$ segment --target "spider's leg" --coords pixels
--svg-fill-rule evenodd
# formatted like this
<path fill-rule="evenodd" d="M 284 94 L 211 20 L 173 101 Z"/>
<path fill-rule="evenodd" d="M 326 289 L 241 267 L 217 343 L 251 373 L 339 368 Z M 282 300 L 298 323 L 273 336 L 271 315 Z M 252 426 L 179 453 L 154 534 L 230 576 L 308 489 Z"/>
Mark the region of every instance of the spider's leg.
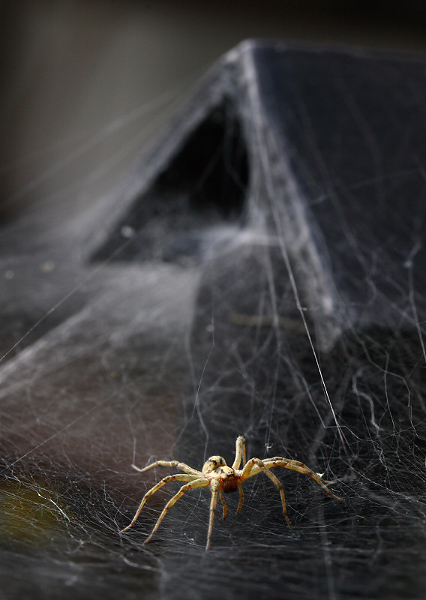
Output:
<path fill-rule="evenodd" d="M 146 493 L 143 498 L 130 524 L 121 531 L 122 533 L 126 531 L 132 527 L 136 521 L 143 507 L 148 499 L 159 489 L 164 485 L 171 481 L 179 481 L 183 482 L 188 481 L 192 481 L 196 479 L 196 477 L 192 475 L 180 474 L 176 474 L 174 475 L 166 476 Z"/>
<path fill-rule="evenodd" d="M 191 467 L 184 463 L 175 460 L 171 461 L 159 460 L 143 468 L 140 468 L 133 464 L 132 463 L 132 468 L 139 472 L 144 472 L 157 466 L 166 467 L 174 467 L 179 469 L 189 475 L 195 475 L 201 477 L 203 473 Z"/>
<path fill-rule="evenodd" d="M 242 476 L 243 480 L 249 477 L 256 475 L 261 472 L 265 473 L 277 487 L 280 493 L 282 503 L 283 511 L 285 518 L 289 526 L 291 526 L 290 521 L 287 514 L 286 507 L 285 497 L 284 493 L 284 489 L 281 483 L 278 479 L 270 470 L 270 465 L 268 465 L 267 461 L 263 461 L 257 458 L 251 458 L 246 464 L 243 470 Z"/>
<path fill-rule="evenodd" d="M 223 490 L 219 490 L 219 494 L 221 502 L 223 506 L 223 519 L 225 520 L 227 516 L 227 507 L 223 492 L 221 491 Z"/>
<path fill-rule="evenodd" d="M 144 543 L 148 543 L 152 538 L 167 513 L 180 498 L 188 491 L 192 489 L 209 485 L 209 481 L 203 477 L 203 478 L 194 479 L 194 480 L 182 486 L 178 492 L 169 500 L 159 517 L 152 532 L 151 533 Z"/>
<path fill-rule="evenodd" d="M 240 496 L 239 504 L 238 505 L 237 512 L 238 514 L 241 510 L 243 505 L 244 500 L 244 496 L 241 484 L 239 482 L 238 484 L 238 488 Z"/>
<path fill-rule="evenodd" d="M 260 467 L 258 465 L 258 461 L 261 462 L 260 459 L 254 458 L 252 458 L 246 462 L 241 472 L 241 482 L 248 478 L 253 476 L 261 471 Z"/>
<path fill-rule="evenodd" d="M 213 525 L 214 517 L 216 509 L 218 492 L 218 483 L 215 481 L 211 481 L 211 488 L 212 492 L 210 508 L 209 522 L 207 538 L 206 549 L 207 551 L 209 547 L 211 539 Z"/>
<path fill-rule="evenodd" d="M 278 466 L 299 472 L 312 478 L 330 495 L 340 501 L 344 501 L 338 497 L 329 490 L 325 484 L 321 477 L 304 464 L 299 461 L 292 460 L 281 457 L 274 457 L 274 458 L 265 459 L 264 463 L 268 468 L 272 468 Z"/>
<path fill-rule="evenodd" d="M 234 462 L 232 466 L 233 469 L 239 469 L 241 462 L 242 459 L 244 465 L 246 461 L 245 440 L 243 436 L 239 436 L 236 441 L 236 450 Z"/>

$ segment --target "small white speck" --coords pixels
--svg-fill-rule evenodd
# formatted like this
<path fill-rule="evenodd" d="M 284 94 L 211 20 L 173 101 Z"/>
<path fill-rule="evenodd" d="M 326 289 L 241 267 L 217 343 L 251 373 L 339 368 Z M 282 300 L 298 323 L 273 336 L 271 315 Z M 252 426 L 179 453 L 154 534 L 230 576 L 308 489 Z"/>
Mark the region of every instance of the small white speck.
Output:
<path fill-rule="evenodd" d="M 130 238 L 134 236 L 135 234 L 135 230 L 130 226 L 123 226 L 121 229 L 121 235 L 125 238 Z"/>
<path fill-rule="evenodd" d="M 10 280 L 14 278 L 14 274 L 15 275 L 13 270 L 6 270 L 4 273 L 4 275 L 5 279 Z"/>
<path fill-rule="evenodd" d="M 53 261 L 49 260 L 41 264 L 40 267 L 41 271 L 45 272 L 43 273 L 48 273 L 53 271 L 55 267 L 55 263 Z"/>

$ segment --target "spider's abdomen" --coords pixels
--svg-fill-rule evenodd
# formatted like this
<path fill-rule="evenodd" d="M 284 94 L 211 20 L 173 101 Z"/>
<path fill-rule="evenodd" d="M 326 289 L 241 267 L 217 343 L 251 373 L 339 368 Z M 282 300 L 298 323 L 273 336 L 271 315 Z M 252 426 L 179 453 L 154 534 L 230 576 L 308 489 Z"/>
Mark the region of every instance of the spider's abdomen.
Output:
<path fill-rule="evenodd" d="M 220 488 L 226 493 L 233 492 L 238 489 L 238 484 L 239 480 L 233 468 L 226 465 L 216 469 L 215 473 L 219 476 Z"/>
<path fill-rule="evenodd" d="M 237 491 L 238 487 L 238 480 L 236 476 L 228 476 L 227 478 L 222 481 L 223 489 L 223 493 L 228 493 Z"/>

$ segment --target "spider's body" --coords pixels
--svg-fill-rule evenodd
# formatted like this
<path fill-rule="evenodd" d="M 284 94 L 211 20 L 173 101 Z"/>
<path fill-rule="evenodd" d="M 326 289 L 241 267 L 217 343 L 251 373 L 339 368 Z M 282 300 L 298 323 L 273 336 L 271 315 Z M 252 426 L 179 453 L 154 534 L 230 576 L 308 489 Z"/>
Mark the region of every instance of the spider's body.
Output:
<path fill-rule="evenodd" d="M 220 456 L 213 456 L 206 461 L 202 469 L 204 476 L 212 482 L 215 480 L 218 482 L 218 489 L 226 493 L 237 491 L 242 473 L 243 472 L 228 466 L 224 458 Z"/>
<path fill-rule="evenodd" d="M 229 467 L 221 467 L 217 472 L 219 483 L 219 487 L 224 493 L 228 493 L 237 491 L 240 480 L 241 472 L 235 471 Z"/>
<path fill-rule="evenodd" d="M 332 482 L 325 481 L 318 475 L 301 462 L 279 457 L 269 458 L 262 460 L 253 457 L 246 462 L 245 441 L 243 437 L 239 436 L 236 442 L 236 454 L 232 467 L 228 466 L 224 458 L 220 456 L 212 456 L 204 464 L 201 471 L 195 469 L 178 461 L 157 461 L 142 469 L 132 465 L 138 472 L 144 472 L 156 466 L 169 467 L 175 467 L 181 470 L 183 474 L 170 475 L 165 477 L 145 494 L 132 521 L 123 531 L 130 529 L 136 521 L 148 498 L 164 485 L 171 481 L 186 482 L 174 496 L 168 502 L 160 515 L 152 532 L 145 542 L 146 544 L 153 537 L 165 515 L 183 494 L 192 489 L 203 487 L 210 487 L 212 495 L 206 549 L 208 549 L 210 544 L 214 517 L 218 496 L 223 506 L 223 519 L 227 517 L 227 507 L 223 493 L 239 491 L 240 497 L 237 512 L 242 508 L 244 497 L 241 484 L 247 479 L 263 472 L 268 476 L 277 487 L 280 492 L 284 516 L 290 526 L 287 514 L 283 486 L 270 469 L 279 466 L 302 473 L 311 477 L 330 495 L 339 500 L 324 484 Z M 241 461 L 244 467 L 240 470 Z"/>

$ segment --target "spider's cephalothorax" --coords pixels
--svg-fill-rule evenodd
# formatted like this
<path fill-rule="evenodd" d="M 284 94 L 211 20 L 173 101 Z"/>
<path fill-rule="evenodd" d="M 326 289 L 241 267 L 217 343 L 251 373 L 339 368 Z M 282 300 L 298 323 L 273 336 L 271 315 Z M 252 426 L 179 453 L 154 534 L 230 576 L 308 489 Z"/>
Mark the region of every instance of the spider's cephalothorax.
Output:
<path fill-rule="evenodd" d="M 203 464 L 202 472 L 206 477 L 210 476 L 212 481 L 214 479 L 218 480 L 219 491 L 221 490 L 226 493 L 237 491 L 240 482 L 239 477 L 241 476 L 241 472 L 237 472 L 234 468 L 228 466 L 224 458 L 220 456 L 212 456 Z"/>
<path fill-rule="evenodd" d="M 325 481 L 318 475 L 301 462 L 284 458 L 279 456 L 262 460 L 257 458 L 252 458 L 246 461 L 245 442 L 244 437 L 238 436 L 236 443 L 236 453 L 232 467 L 228 466 L 224 458 L 220 456 L 212 456 L 204 464 L 201 471 L 195 469 L 178 461 L 157 461 L 142 469 L 132 465 L 138 472 L 144 472 L 156 466 L 179 468 L 184 473 L 166 476 L 145 494 L 132 521 L 123 531 L 130 529 L 136 521 L 148 498 L 164 485 L 171 481 L 186 482 L 174 496 L 168 502 L 160 515 L 152 532 L 145 542 L 146 544 L 153 537 L 165 515 L 181 496 L 191 489 L 202 487 L 210 487 L 212 493 L 210 507 L 210 513 L 206 549 L 208 549 L 210 544 L 214 517 L 218 496 L 223 506 L 223 519 L 227 517 L 227 507 L 223 493 L 239 491 L 240 497 L 237 512 L 242 508 L 244 497 L 241 484 L 244 480 L 263 472 L 268 476 L 277 487 L 280 492 L 284 516 L 290 526 L 287 514 L 283 486 L 270 469 L 278 466 L 299 472 L 311 477 L 330 495 L 339 500 L 325 485 L 333 482 Z M 242 469 L 240 469 L 241 462 L 243 462 Z"/>
<path fill-rule="evenodd" d="M 208 474 L 221 468 L 222 467 L 227 466 L 224 458 L 220 456 L 212 456 L 205 462 L 202 469 L 202 473 L 204 474 Z"/>

